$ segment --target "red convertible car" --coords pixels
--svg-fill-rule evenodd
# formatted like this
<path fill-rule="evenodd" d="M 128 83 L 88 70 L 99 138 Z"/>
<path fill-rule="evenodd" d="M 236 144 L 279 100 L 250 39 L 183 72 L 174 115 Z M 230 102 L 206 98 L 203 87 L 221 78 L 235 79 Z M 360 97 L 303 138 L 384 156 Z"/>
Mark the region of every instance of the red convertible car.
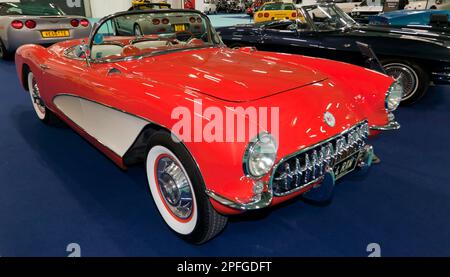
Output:
<path fill-rule="evenodd" d="M 145 164 L 152 197 L 162 217 L 169 227 L 184 239 L 193 243 L 202 243 L 214 237 L 226 226 L 227 216 L 274 205 L 300 195 L 313 201 L 327 201 L 331 198 L 335 182 L 349 173 L 367 169 L 372 164 L 373 150 L 367 139 L 382 131 L 400 128 L 392 113 L 400 103 L 402 87 L 391 78 L 375 71 L 339 62 L 304 56 L 257 51 L 252 48 L 231 49 L 224 46 L 205 14 L 191 10 L 125 11 L 106 17 L 96 24 L 89 38 L 58 43 L 48 48 L 37 45 L 26 45 L 19 48 L 16 54 L 17 73 L 24 87 L 29 93 L 37 117 L 47 124 L 59 117 L 123 169 L 136 164 Z M 116 23 L 125 21 L 139 23 L 144 33 L 121 33 Z M 253 117 L 265 110 L 270 110 L 270 126 Z M 217 127 L 226 119 L 226 132 Z M 214 123 L 215 131 L 207 130 Z"/>

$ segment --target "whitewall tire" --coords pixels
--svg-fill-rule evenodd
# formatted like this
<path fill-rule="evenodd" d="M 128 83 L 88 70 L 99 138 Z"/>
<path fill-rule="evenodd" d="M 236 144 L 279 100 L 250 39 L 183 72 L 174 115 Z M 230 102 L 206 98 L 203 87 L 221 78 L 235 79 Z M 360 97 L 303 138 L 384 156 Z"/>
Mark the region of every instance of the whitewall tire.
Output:
<path fill-rule="evenodd" d="M 159 211 L 164 220 L 171 229 L 182 235 L 188 235 L 192 233 L 197 223 L 198 214 L 196 206 L 196 199 L 194 190 L 191 182 L 184 168 L 178 158 L 167 148 L 158 145 L 152 148 L 147 155 L 146 167 L 148 172 L 148 180 L 152 196 Z M 184 188 L 175 187 L 172 191 L 172 195 L 164 197 L 165 192 L 171 188 L 166 189 L 165 185 L 170 186 L 169 182 L 164 183 L 164 178 L 163 173 L 169 179 L 173 180 L 175 174 L 184 175 L 178 178 L 184 180 L 179 185 L 184 186 L 186 196 L 190 199 L 185 199 L 185 203 L 182 203 L 183 200 L 180 192 L 175 194 L 174 189 L 179 191 Z M 178 207 L 175 204 L 189 206 L 188 211 L 184 211 L 185 215 L 183 217 L 183 211 L 176 212 Z M 163 166 L 166 171 L 161 171 Z M 174 200 L 170 198 L 180 198 Z M 174 181 L 173 185 L 177 185 Z M 170 169 L 170 166 L 175 167 Z M 170 176 L 171 172 L 174 175 Z"/>
<path fill-rule="evenodd" d="M 148 150 L 145 163 L 148 181 L 152 197 L 162 217 L 168 226 L 179 236 L 190 243 L 201 244 L 213 238 L 223 230 L 227 223 L 227 217 L 218 213 L 213 207 L 208 196 L 206 194 L 206 187 L 199 169 L 196 163 L 185 146 L 181 143 L 174 142 L 169 131 L 160 130 L 153 133 L 149 139 Z"/>
<path fill-rule="evenodd" d="M 46 117 L 46 108 L 42 101 L 39 88 L 39 85 L 38 85 L 34 75 L 31 71 L 30 73 L 29 71 L 27 80 L 28 82 L 28 89 L 32 103 L 33 107 L 38 118 L 43 121 Z"/>
<path fill-rule="evenodd" d="M 38 82 L 34 75 L 32 71 L 27 71 L 24 75 L 26 79 L 29 93 L 33 108 L 38 119 L 46 124 L 55 125 L 59 122 L 58 118 L 47 108 L 42 98 L 42 93 Z"/>

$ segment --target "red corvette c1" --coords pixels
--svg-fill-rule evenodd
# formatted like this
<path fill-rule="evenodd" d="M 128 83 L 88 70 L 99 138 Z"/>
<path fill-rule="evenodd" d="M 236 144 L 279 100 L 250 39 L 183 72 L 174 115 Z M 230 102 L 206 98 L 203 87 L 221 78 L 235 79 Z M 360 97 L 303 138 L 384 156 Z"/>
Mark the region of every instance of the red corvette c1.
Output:
<path fill-rule="evenodd" d="M 170 228 L 183 238 L 194 243 L 202 243 L 214 237 L 225 227 L 228 215 L 275 205 L 299 195 L 315 201 L 326 201 L 331 197 L 336 180 L 351 172 L 367 169 L 372 163 L 373 149 L 367 142 L 369 137 L 382 131 L 400 128 L 392 113 L 400 104 L 402 87 L 391 78 L 373 71 L 344 63 L 309 57 L 256 51 L 252 48 L 230 49 L 225 47 L 205 15 L 191 10 L 166 10 L 162 11 L 134 11 L 119 13 L 102 19 L 94 28 L 87 42 L 80 40 L 62 42 L 47 48 L 36 45 L 24 45 L 16 53 L 17 73 L 24 87 L 29 93 L 38 118 L 47 123 L 57 116 L 124 169 L 134 164 L 145 163 L 151 194 L 161 215 Z M 251 134 L 250 129 L 260 131 L 243 139 L 210 140 L 202 137 L 208 125 L 232 109 L 234 118 L 245 123 L 227 129 Z M 252 120 L 251 108 L 259 111 L 263 108 L 276 108 L 271 116 L 272 125 L 261 128 L 259 121 Z M 196 133 L 195 139 L 189 140 L 189 132 Z M 189 123 L 178 130 L 181 121 Z M 198 137 L 198 126 L 205 126 Z"/>

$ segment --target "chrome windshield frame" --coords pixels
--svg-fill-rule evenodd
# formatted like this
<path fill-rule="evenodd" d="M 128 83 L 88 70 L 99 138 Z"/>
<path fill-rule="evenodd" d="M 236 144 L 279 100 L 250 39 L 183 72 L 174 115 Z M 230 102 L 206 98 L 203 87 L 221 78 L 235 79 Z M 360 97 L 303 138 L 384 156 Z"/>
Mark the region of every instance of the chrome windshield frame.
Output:
<path fill-rule="evenodd" d="M 94 24 L 93 28 L 89 36 L 88 42 L 87 44 L 90 51 L 88 59 L 90 63 L 104 63 L 125 61 L 136 60 L 152 56 L 154 55 L 147 55 L 133 56 L 115 59 L 99 60 L 94 59 L 90 56 L 92 51 L 92 48 L 94 44 L 94 38 L 104 23 L 108 22 L 108 21 L 121 16 L 132 15 L 148 14 L 175 13 L 192 13 L 197 14 L 205 20 L 207 27 L 208 39 L 214 44 L 197 47 L 182 49 L 174 49 L 174 51 L 179 51 L 190 50 L 200 48 L 205 48 L 217 46 L 223 46 L 223 42 L 221 40 L 218 42 L 215 41 L 214 36 L 216 34 L 215 30 L 212 25 L 210 20 L 205 14 L 201 12 L 196 10 L 178 9 L 169 9 L 165 10 L 136 10 L 120 12 L 104 17 Z M 162 50 L 158 52 L 161 54 Z"/>

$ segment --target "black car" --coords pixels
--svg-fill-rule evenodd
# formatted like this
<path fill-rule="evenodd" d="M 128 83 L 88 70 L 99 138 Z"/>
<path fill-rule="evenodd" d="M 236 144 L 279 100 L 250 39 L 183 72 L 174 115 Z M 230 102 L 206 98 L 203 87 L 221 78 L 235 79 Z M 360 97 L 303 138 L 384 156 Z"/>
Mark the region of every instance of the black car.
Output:
<path fill-rule="evenodd" d="M 435 33 L 424 30 L 418 30 L 407 28 L 395 28 L 379 27 L 359 24 L 333 4 L 318 4 L 299 8 L 297 21 L 277 21 L 254 24 L 239 25 L 231 27 L 217 28 L 221 35 L 223 42 L 231 47 L 253 46 L 260 50 L 300 54 L 337 60 L 355 64 L 365 66 L 367 61 L 360 52 L 357 42 L 370 45 L 382 64 L 387 74 L 402 81 L 405 91 L 403 97 L 403 104 L 410 104 L 421 98 L 426 92 L 430 82 L 442 84 L 450 84 L 450 37 L 445 33 Z"/>

